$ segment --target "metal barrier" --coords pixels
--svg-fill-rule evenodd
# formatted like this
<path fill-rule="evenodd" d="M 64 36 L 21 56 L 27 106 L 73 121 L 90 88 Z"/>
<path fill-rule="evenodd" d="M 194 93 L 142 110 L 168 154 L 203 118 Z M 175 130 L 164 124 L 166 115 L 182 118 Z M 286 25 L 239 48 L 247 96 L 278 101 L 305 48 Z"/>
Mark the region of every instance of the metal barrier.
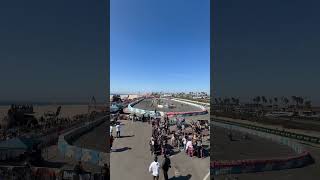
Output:
<path fill-rule="evenodd" d="M 166 114 L 167 115 L 169 116 L 174 115 L 190 116 L 201 115 L 207 114 L 208 112 L 205 107 L 202 106 L 197 104 L 192 103 L 179 100 L 175 99 L 171 99 L 174 101 L 190 105 L 198 107 L 202 110 L 200 111 L 182 112 L 166 112 L 158 111 L 162 116 Z M 154 111 L 150 111 L 136 108 L 131 107 L 145 99 L 141 99 L 129 104 L 128 105 L 128 110 L 132 113 L 142 114 L 149 113 L 151 115 L 155 115 L 155 113 Z"/>
<path fill-rule="evenodd" d="M 233 122 L 216 118 L 211 119 L 216 122 L 221 122 L 226 124 L 235 125 L 237 126 L 255 130 L 268 133 L 282 136 L 294 139 L 311 143 L 320 144 L 320 138 L 306 135 L 295 133 L 282 130 L 284 131 L 282 131 L 274 129 L 267 128 L 258 126 L 241 123 Z"/>
<path fill-rule="evenodd" d="M 309 153 L 305 150 L 303 146 L 293 141 L 289 138 L 281 135 L 288 135 L 287 132 L 275 131 L 265 128 L 266 131 L 259 131 L 259 128 L 247 128 L 250 126 L 246 125 L 241 126 L 236 123 L 219 119 L 214 118 L 212 122 L 216 126 L 228 129 L 244 132 L 251 134 L 271 140 L 288 146 L 294 150 L 298 155 L 290 157 L 280 158 L 274 159 L 252 160 L 225 161 L 212 161 L 210 165 L 210 170 L 213 175 L 228 174 L 244 173 L 253 172 L 268 171 L 295 168 L 306 166 L 310 164 L 314 163 L 314 161 Z M 274 134 L 271 132 L 275 132 Z"/>

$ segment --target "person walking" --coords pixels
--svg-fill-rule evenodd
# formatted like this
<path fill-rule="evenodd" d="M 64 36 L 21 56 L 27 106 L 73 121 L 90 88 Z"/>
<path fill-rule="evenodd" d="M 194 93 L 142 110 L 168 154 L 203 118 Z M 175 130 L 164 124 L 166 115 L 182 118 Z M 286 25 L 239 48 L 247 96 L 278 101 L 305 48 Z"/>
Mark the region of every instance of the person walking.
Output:
<path fill-rule="evenodd" d="M 110 135 L 112 135 L 113 131 L 113 127 L 114 126 L 110 125 Z"/>
<path fill-rule="evenodd" d="M 149 172 L 152 173 L 153 180 L 159 180 L 160 166 L 160 164 L 159 164 L 157 156 L 155 156 L 154 161 L 150 164 L 149 168 Z"/>
<path fill-rule="evenodd" d="M 119 122 L 116 126 L 116 137 L 118 138 L 122 137 L 120 135 L 120 124 Z"/>
<path fill-rule="evenodd" d="M 165 180 L 168 180 L 168 171 L 170 167 L 171 169 L 171 162 L 168 155 L 166 154 L 164 154 L 164 160 L 162 164 L 162 168 L 164 177 Z"/>

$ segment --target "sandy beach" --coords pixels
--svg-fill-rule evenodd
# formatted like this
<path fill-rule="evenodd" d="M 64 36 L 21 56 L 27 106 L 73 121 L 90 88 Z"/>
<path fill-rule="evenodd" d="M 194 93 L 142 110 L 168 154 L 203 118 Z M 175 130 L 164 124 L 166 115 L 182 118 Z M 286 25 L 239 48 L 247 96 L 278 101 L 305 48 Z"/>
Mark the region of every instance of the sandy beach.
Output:
<path fill-rule="evenodd" d="M 88 113 L 88 105 L 61 105 L 61 111 L 59 117 L 68 118 L 66 117 L 71 117 L 78 114 L 83 114 Z M 34 108 L 34 114 L 36 118 L 38 118 L 44 115 L 44 113 L 51 111 L 52 112 L 56 112 L 57 108 L 60 105 L 35 105 Z M 8 106 L 0 106 L 0 120 L 2 121 L 5 115 L 6 117 L 8 110 L 10 108 L 9 104 Z"/>

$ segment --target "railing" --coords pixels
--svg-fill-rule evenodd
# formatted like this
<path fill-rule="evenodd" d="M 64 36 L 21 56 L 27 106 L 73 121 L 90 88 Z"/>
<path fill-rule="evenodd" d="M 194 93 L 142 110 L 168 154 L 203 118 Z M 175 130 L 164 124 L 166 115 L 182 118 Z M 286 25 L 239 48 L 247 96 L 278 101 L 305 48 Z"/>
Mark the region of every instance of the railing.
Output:
<path fill-rule="evenodd" d="M 216 118 L 211 119 L 214 121 L 237 126 L 255 130 L 258 131 L 264 132 L 277 135 L 294 139 L 311 143 L 320 144 L 320 138 L 306 135 L 290 132 L 283 130 L 282 131 L 280 130 L 268 128 L 263 127 L 259 126 L 251 125 L 243 123 L 233 122 Z"/>
<path fill-rule="evenodd" d="M 286 132 L 280 133 L 282 131 L 272 131 L 271 129 L 265 128 L 260 129 L 256 126 L 246 125 L 219 119 L 213 117 L 212 121 L 213 125 L 224 128 L 244 132 L 268 139 L 288 146 L 297 153 L 297 155 L 288 157 L 281 158 L 265 159 L 244 160 L 222 161 L 218 161 L 216 160 L 212 161 L 210 165 L 211 169 L 210 170 L 213 175 L 228 174 L 245 173 L 252 172 L 268 171 L 295 168 L 303 167 L 308 165 L 314 163 L 314 161 L 310 154 L 306 150 L 302 145 L 285 136 L 290 136 Z M 273 134 L 270 132 L 276 132 Z"/>
<path fill-rule="evenodd" d="M 201 106 L 201 105 L 189 102 L 183 101 L 176 99 L 171 99 L 174 101 L 190 105 L 197 107 L 201 109 L 201 111 L 197 111 L 183 112 L 164 112 L 158 111 L 162 116 L 166 114 L 167 115 L 169 116 L 174 115 L 191 116 L 207 114 L 208 112 L 205 107 Z M 129 104 L 128 106 L 128 110 L 133 113 L 142 114 L 149 113 L 150 115 L 154 115 L 155 113 L 154 111 L 150 111 L 136 108 L 131 107 L 138 103 L 142 101 L 144 99 L 141 99 L 139 100 Z"/>

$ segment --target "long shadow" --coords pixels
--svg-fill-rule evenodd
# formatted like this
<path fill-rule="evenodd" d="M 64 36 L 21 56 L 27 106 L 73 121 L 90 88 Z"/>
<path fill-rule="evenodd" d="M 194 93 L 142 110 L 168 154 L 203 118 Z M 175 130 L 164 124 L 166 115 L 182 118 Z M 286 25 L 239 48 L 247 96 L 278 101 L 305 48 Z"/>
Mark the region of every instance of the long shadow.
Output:
<path fill-rule="evenodd" d="M 170 155 L 175 155 L 179 153 L 186 153 L 184 151 L 174 150 L 176 151 L 173 150 L 169 152 L 172 154 Z"/>
<path fill-rule="evenodd" d="M 133 149 L 129 147 L 123 147 L 125 148 L 113 149 L 112 152 L 121 152 Z"/>
<path fill-rule="evenodd" d="M 182 176 L 169 178 L 169 180 L 190 180 L 192 176 L 193 175 L 188 174 L 187 176 Z"/>
<path fill-rule="evenodd" d="M 120 138 L 121 138 L 134 137 L 136 135 L 128 135 L 124 136 L 120 136 Z"/>

